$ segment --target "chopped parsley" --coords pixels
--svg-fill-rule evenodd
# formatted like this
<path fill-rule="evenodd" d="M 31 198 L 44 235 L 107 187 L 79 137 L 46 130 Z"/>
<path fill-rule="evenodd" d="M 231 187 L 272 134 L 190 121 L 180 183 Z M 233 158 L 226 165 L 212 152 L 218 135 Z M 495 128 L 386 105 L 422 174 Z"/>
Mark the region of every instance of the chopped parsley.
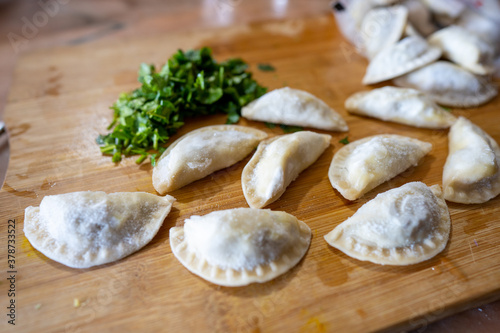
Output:
<path fill-rule="evenodd" d="M 258 69 L 262 71 L 269 72 L 275 71 L 275 67 L 270 64 L 260 63 L 262 64 L 258 64 Z"/>
<path fill-rule="evenodd" d="M 304 130 L 303 129 L 303 128 L 299 126 L 293 126 L 281 124 L 280 127 L 283 131 L 285 133 L 291 133 Z M 266 127 L 273 129 L 277 126 L 277 124 L 266 122 L 265 123 Z"/>
<path fill-rule="evenodd" d="M 339 143 L 341 143 L 345 145 L 349 144 L 350 143 L 348 139 L 348 136 L 346 136 L 346 137 L 340 140 L 339 139 Z"/>
<path fill-rule="evenodd" d="M 299 126 L 295 126 L 285 125 L 281 124 L 280 127 L 283 131 L 285 133 L 291 133 L 304 130 L 303 129 L 303 128 Z"/>
<path fill-rule="evenodd" d="M 177 51 L 158 72 L 154 65 L 142 64 L 139 70 L 138 77 L 141 87 L 129 93 L 122 93 L 111 108 L 114 112 L 114 118 L 108 128 L 111 132 L 97 137 L 96 141 L 103 154 L 112 156 L 112 162 L 119 162 L 123 156 L 140 155 L 136 163 L 142 163 L 148 156 L 153 165 L 169 139 L 184 123 L 186 117 L 215 114 L 221 112 L 227 114 L 227 123 L 231 124 L 239 122 L 241 108 L 262 95 L 268 90 L 253 79 L 246 63 L 240 59 L 231 59 L 219 63 L 213 59 L 211 48 L 204 47 L 198 50 Z"/>

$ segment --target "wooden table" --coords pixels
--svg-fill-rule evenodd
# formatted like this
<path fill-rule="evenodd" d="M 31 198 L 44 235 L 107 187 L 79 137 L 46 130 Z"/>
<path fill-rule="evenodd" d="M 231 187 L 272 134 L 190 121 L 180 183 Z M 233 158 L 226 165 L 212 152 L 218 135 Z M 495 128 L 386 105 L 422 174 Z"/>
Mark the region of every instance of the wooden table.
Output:
<path fill-rule="evenodd" d="M 409 277 L 407 283 L 429 284 L 427 270 L 436 271 L 438 284 L 448 282 L 457 287 L 415 309 L 416 320 L 410 321 L 407 310 L 355 306 L 357 300 L 344 301 L 335 307 L 354 306 L 342 314 L 343 322 L 335 323 L 318 308 L 292 305 L 289 312 L 283 311 L 283 301 L 293 302 L 290 291 L 300 293 L 301 283 L 306 284 L 310 275 L 317 275 L 322 282 L 311 293 L 322 293 L 324 287 L 339 286 L 339 292 L 354 296 L 354 286 L 381 300 L 391 299 L 383 294 L 401 273 L 398 269 L 381 267 L 355 261 L 326 246 L 320 238 L 375 194 L 353 204 L 344 201 L 330 188 L 326 178 L 317 176 L 328 164 L 333 153 L 340 148 L 340 134 L 334 133 L 333 147 L 310 169 L 305 172 L 285 196 L 270 208 L 282 209 L 308 219 L 315 233 L 309 255 L 295 270 L 271 283 L 235 290 L 215 287 L 194 277 L 172 259 L 168 244 L 168 227 L 180 223 L 192 213 L 203 214 L 215 210 L 243 205 L 238 184 L 242 163 L 175 193 L 178 203 L 155 240 L 142 251 L 115 264 L 89 270 L 75 271 L 53 262 L 31 248 L 21 232 L 23 210 L 29 204 L 38 204 L 44 195 L 76 190 L 95 189 L 96 182 L 108 192 L 123 190 L 154 192 L 150 183 L 150 168 L 145 165 L 139 168 L 128 160 L 114 168 L 107 158 L 95 153 L 92 138 L 104 129 L 111 116 L 107 108 L 120 93 L 135 88 L 137 64 L 142 61 L 162 64 L 176 48 L 210 45 L 219 59 L 241 55 L 251 64 L 258 80 L 271 88 L 288 85 L 312 91 L 342 113 L 351 127 L 349 138 L 355 139 L 379 132 L 397 133 L 432 139 L 437 149 L 424 163 L 379 190 L 421 178 L 438 184 L 440 180 L 433 168 L 444 163 L 446 132 L 425 131 L 348 116 L 342 107 L 344 97 L 359 89 L 365 63 L 338 35 L 326 1 L 227 1 L 150 2 L 142 5 L 121 1 L 101 3 L 96 1 L 74 2 L 59 6 L 56 14 L 23 44 L 0 43 L 0 73 L 16 81 L 2 80 L 0 96 L 10 95 L 6 119 L 11 128 L 13 153 L 7 181 L 1 192 L 1 244 L 5 244 L 8 218 L 18 221 L 18 251 L 19 325 L 23 330 L 46 329 L 64 331 L 122 328 L 138 329 L 150 321 L 152 330 L 166 326 L 157 318 L 168 317 L 176 328 L 182 327 L 174 318 L 183 318 L 194 309 L 201 311 L 202 321 L 221 329 L 268 330 L 287 327 L 287 322 L 298 323 L 297 331 L 397 329 L 425 328 L 426 332 L 483 330 L 499 330 L 500 302 L 488 304 L 431 324 L 436 319 L 499 297 L 498 290 L 489 294 L 476 290 L 469 294 L 481 296 L 460 298 L 456 293 L 467 293 L 460 281 L 470 279 L 491 285 L 487 269 L 484 277 L 471 276 L 444 255 L 434 261 L 403 270 Z M 479 225 L 468 224 L 466 219 L 481 219 L 481 214 L 491 217 L 499 203 L 498 198 L 483 206 L 470 209 L 459 205 L 450 205 L 457 226 L 447 253 L 458 255 L 464 244 L 475 246 L 476 237 L 490 240 L 483 229 L 491 220 Z M 31 20 L 40 12 L 40 7 L 20 2 L 3 6 L 0 18 L 3 33 L 22 33 L 23 16 Z M 455 113 L 471 117 L 500 142 L 497 123 L 485 120 L 469 110 Z M 75 128 L 81 131 L 71 144 L 83 144 L 72 152 L 62 143 L 52 146 L 55 136 L 63 139 L 74 136 Z M 223 117 L 212 117 L 187 125 L 181 133 L 205 124 L 223 122 Z M 322 213 L 331 205 L 340 212 L 333 222 L 323 223 Z M 255 64 L 266 61 L 277 66 L 275 73 L 257 72 Z M 164 264 L 180 281 L 166 281 L 158 287 Z M 349 280 L 365 276 L 370 270 L 374 280 L 360 285 L 350 284 Z M 479 109 L 491 119 L 498 118 L 498 106 Z M 466 260 L 488 260 L 489 251 L 480 251 Z M 229 306 L 249 312 L 244 316 L 232 315 Z M 277 135 L 259 123 L 242 122 Z M 317 294 L 319 305 L 329 307 L 328 303 Z M 73 307 L 73 298 L 79 299 L 84 305 Z M 230 27 L 214 32 L 203 28 Z M 491 243 L 498 237 L 497 227 L 491 236 Z M 80 66 L 73 66 L 75 57 L 81 57 Z M 33 118 L 22 122 L 23 112 Z M 319 200 L 316 195 L 329 196 L 327 201 Z M 194 285 L 185 287 L 181 281 L 191 281 Z M 2 291 L 1 305 L 8 302 Z M 75 167 L 68 164 L 71 160 L 79 161 Z M 89 161 L 77 151 L 88 154 Z M 1 253 L 3 269 L 5 253 Z M 416 275 L 424 280 L 412 280 Z M 305 207 L 312 202 L 315 208 Z M 66 108 L 73 113 L 62 113 Z M 403 322 L 398 316 L 408 317 Z"/>

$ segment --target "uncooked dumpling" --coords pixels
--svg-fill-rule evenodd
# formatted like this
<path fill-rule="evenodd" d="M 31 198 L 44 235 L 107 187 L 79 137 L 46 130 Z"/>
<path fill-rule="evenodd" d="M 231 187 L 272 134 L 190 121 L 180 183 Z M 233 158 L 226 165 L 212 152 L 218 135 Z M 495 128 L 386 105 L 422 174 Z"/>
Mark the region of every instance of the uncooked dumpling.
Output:
<path fill-rule="evenodd" d="M 390 121 L 417 127 L 436 129 L 448 128 L 455 122 L 456 118 L 449 112 L 440 107 L 423 93 L 413 89 L 386 86 L 382 88 L 355 93 L 346 100 L 345 107 L 350 113 L 377 118 L 386 121 Z"/>
<path fill-rule="evenodd" d="M 353 44 L 356 49 L 356 51 L 362 53 L 364 50 L 363 45 L 363 41 L 360 34 L 360 28 L 364 16 L 373 6 L 370 1 L 362 0 L 353 0 L 348 3 L 340 2 L 333 2 L 332 4 L 333 14 L 338 28 L 341 33 L 349 42 Z M 367 56 L 364 53 L 363 56 Z"/>
<path fill-rule="evenodd" d="M 499 23 L 493 19 L 489 17 L 484 16 L 477 12 L 469 9 L 466 9 L 455 24 L 473 33 L 480 38 L 486 42 L 492 47 L 495 48 L 496 52 L 500 51 L 500 32 Z"/>
<path fill-rule="evenodd" d="M 438 31 L 433 34 L 428 38 L 428 42 L 432 45 L 440 48 L 445 58 L 450 60 L 468 70 L 476 74 L 482 75 L 491 74 L 494 70 L 493 64 L 494 52 L 494 48 L 474 34 L 461 27 L 452 25 Z"/>
<path fill-rule="evenodd" d="M 70 267 L 83 268 L 113 262 L 131 254 L 148 244 L 158 231 L 169 212 L 175 199 L 170 196 L 162 197 L 147 193 L 141 192 L 130 193 L 126 192 L 107 194 L 103 192 L 92 192 L 88 191 L 47 196 L 42 199 L 39 207 L 27 207 L 25 211 L 24 232 L 32 246 L 51 259 Z"/>
<path fill-rule="evenodd" d="M 497 90 L 493 84 L 483 77 L 477 76 L 462 68 L 449 62 L 443 61 L 438 61 L 393 80 L 399 86 L 417 89 L 425 93 L 439 104 L 455 107 L 474 107 L 487 102 L 497 95 Z"/>
<path fill-rule="evenodd" d="M 331 163 L 328 174 L 332 186 L 336 189 L 348 200 L 355 200 L 374 188 L 401 173 L 410 167 L 417 165 L 419 160 L 431 150 L 432 144 L 404 136 L 387 134 L 368 137 L 348 144 L 340 149 L 334 156 Z"/>
<path fill-rule="evenodd" d="M 408 20 L 411 24 L 421 35 L 426 36 L 434 32 L 437 28 L 433 23 L 431 14 L 428 8 L 419 0 L 406 0 L 401 3 L 408 9 Z"/>
<path fill-rule="evenodd" d="M 407 22 L 408 10 L 402 6 L 394 6 L 390 7 L 382 7 L 371 9 L 364 18 L 361 27 L 361 34 L 366 52 L 369 58 L 373 58 L 379 52 L 389 46 L 396 43 L 401 37 Z"/>
<path fill-rule="evenodd" d="M 330 144 L 331 136 L 307 131 L 296 132 L 296 133 L 277 136 L 261 142 L 255 154 L 245 167 L 242 174 L 242 185 L 245 198 L 250 207 L 255 208 L 262 208 L 275 201 L 284 193 L 288 185 L 305 169 L 315 162 L 323 152 Z"/>
<path fill-rule="evenodd" d="M 188 133 L 175 141 L 168 148 L 161 156 L 157 164 L 153 169 L 153 185 L 160 194 L 165 194 L 204 177 L 216 171 L 230 166 L 243 159 L 254 150 L 260 141 L 268 136 L 265 132 L 248 127 L 233 125 L 216 125 L 201 128 Z"/>
<path fill-rule="evenodd" d="M 458 121 L 450 128 L 449 137 L 449 153 L 444 167 L 443 176 L 443 180 L 444 196 L 446 200 L 466 204 L 483 203 L 497 196 L 500 192 L 500 149 L 496 141 L 480 128 L 461 116 Z"/>
<path fill-rule="evenodd" d="M 311 237 L 311 230 L 306 224 L 293 216 L 284 212 L 247 208 L 239 208 L 213 212 L 203 216 L 192 216 L 186 220 L 183 227 L 174 227 L 170 229 L 170 242 L 173 253 L 182 264 L 193 273 L 212 283 L 224 286 L 243 286 L 255 282 L 266 282 L 284 273 L 296 265 L 305 254 L 309 246 Z"/>
<path fill-rule="evenodd" d="M 372 9 L 378 6 L 384 6 L 396 3 L 399 0 L 352 0 L 347 2 L 333 2 L 332 5 L 333 13 L 335 17 L 335 21 L 342 35 L 354 45 L 356 49 L 356 51 L 366 57 L 366 52 L 363 41 L 361 27 L 363 20 L 368 12 Z"/>
<path fill-rule="evenodd" d="M 366 73 L 363 79 L 363 84 L 372 84 L 388 80 L 403 75 L 428 64 L 436 60 L 440 57 L 441 53 L 440 49 L 430 46 L 423 38 L 416 36 L 408 36 L 397 43 L 391 45 L 378 53 L 370 62 L 367 68 Z"/>
<path fill-rule="evenodd" d="M 242 116 L 248 119 L 253 120 L 279 124 L 301 126 L 333 131 L 348 131 L 347 124 L 341 116 L 320 99 L 307 92 L 301 90 L 285 87 L 283 88 L 274 90 L 264 95 L 241 109 Z"/>
<path fill-rule="evenodd" d="M 423 1 L 433 14 L 435 19 L 439 25 L 444 26 L 450 25 L 459 18 L 466 8 L 466 6 L 463 1 L 457 0 L 423 0 Z"/>
<path fill-rule="evenodd" d="M 412 182 L 380 194 L 365 204 L 351 217 L 339 225 L 325 236 L 325 240 L 333 247 L 356 259 L 384 265 L 406 265 L 415 264 L 430 259 L 442 251 L 448 242 L 451 222 L 449 212 L 440 187 L 436 185 L 429 187 L 420 182 Z"/>

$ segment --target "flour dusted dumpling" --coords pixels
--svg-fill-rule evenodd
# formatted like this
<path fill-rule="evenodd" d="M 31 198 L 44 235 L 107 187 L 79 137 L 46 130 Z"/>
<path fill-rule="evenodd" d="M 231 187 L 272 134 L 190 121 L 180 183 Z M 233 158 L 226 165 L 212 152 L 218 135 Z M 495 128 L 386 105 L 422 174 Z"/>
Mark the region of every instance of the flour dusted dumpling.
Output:
<path fill-rule="evenodd" d="M 353 0 L 345 2 L 336 1 L 332 3 L 333 13 L 335 17 L 335 21 L 342 35 L 354 45 L 356 49 L 356 51 L 366 57 L 366 51 L 364 46 L 362 34 L 363 34 L 361 27 L 363 20 L 368 12 L 375 7 L 384 6 L 395 4 L 399 0 Z M 377 26 L 372 28 L 377 29 Z"/>
<path fill-rule="evenodd" d="M 495 48 L 496 52 L 500 51 L 500 23 L 494 19 L 482 15 L 474 10 L 466 9 L 455 24 L 476 35 L 487 43 L 494 48 Z"/>
<path fill-rule="evenodd" d="M 351 143 L 341 148 L 334 156 L 331 163 L 328 174 L 332 186 L 336 189 L 348 200 L 355 200 L 374 188 L 401 173 L 410 167 L 417 165 L 419 160 L 431 150 L 432 144 L 404 136 L 386 134 L 368 137 Z"/>
<path fill-rule="evenodd" d="M 257 282 L 264 283 L 284 273 L 296 265 L 305 254 L 309 246 L 311 237 L 311 230 L 306 224 L 293 216 L 284 212 L 247 208 L 238 208 L 213 212 L 203 216 L 192 216 L 186 220 L 183 227 L 174 227 L 170 229 L 170 242 L 173 253 L 182 264 L 193 273 L 212 283 L 224 286 L 242 286 Z"/>
<path fill-rule="evenodd" d="M 354 215 L 339 225 L 326 235 L 325 239 L 328 243 L 351 257 L 364 261 L 385 265 L 406 265 L 415 264 L 432 258 L 443 250 L 448 242 L 451 222 L 449 212 L 440 187 L 436 185 L 429 187 L 420 182 L 412 182 L 380 194 L 357 210 Z"/>
<path fill-rule="evenodd" d="M 404 29 L 407 22 L 408 10 L 402 6 L 393 6 L 391 7 L 381 7 L 375 8 L 369 11 L 364 18 L 361 27 L 361 34 L 366 52 L 369 58 L 373 58 L 379 52 L 389 46 L 396 43 L 400 39 L 403 34 Z"/>
<path fill-rule="evenodd" d="M 406 7 L 408 11 L 408 20 L 411 24 L 421 35 L 426 36 L 434 32 L 437 28 L 432 21 L 432 17 L 431 13 L 427 7 L 419 0 L 403 0 L 402 5 Z"/>
<path fill-rule="evenodd" d="M 447 26 L 451 24 L 457 20 L 462 14 L 466 8 L 466 6 L 463 1 L 459 0 L 423 0 L 423 1 L 433 14 L 434 19 L 438 25 L 443 26 Z"/>
<path fill-rule="evenodd" d="M 365 0 L 354 0 L 346 4 L 338 2 L 332 3 L 333 14 L 338 28 L 342 35 L 355 47 L 357 52 L 364 52 L 363 41 L 360 34 L 360 27 L 364 16 L 373 6 L 371 3 Z"/>
<path fill-rule="evenodd" d="M 255 154 L 245 167 L 242 174 L 242 186 L 244 195 L 249 206 L 253 208 L 262 208 L 275 201 L 284 193 L 288 185 L 305 169 L 315 162 L 323 152 L 330 144 L 331 136 L 307 131 L 296 132 L 296 133 L 273 137 L 260 143 Z"/>
<path fill-rule="evenodd" d="M 425 93 L 439 104 L 455 107 L 472 107 L 480 105 L 487 102 L 497 95 L 497 90 L 493 84 L 483 77 L 477 76 L 470 72 L 458 66 L 446 61 L 438 61 L 416 70 L 403 76 L 396 78 L 394 81 L 396 85 L 404 87 L 417 89 Z"/>
<path fill-rule="evenodd" d="M 428 38 L 428 42 L 432 45 L 440 48 L 445 58 L 450 60 L 468 70 L 476 74 L 483 75 L 490 74 L 494 71 L 493 62 L 495 52 L 493 47 L 475 35 L 464 28 L 452 25 L 440 30 L 436 32 Z"/>
<path fill-rule="evenodd" d="M 42 199 L 39 207 L 27 207 L 25 211 L 24 232 L 32 246 L 51 259 L 70 267 L 79 268 L 85 268 L 112 262 L 118 260 L 135 252 L 149 243 L 158 231 L 169 212 L 175 199 L 170 196 L 160 197 L 152 194 L 141 192 L 130 193 L 126 192 L 107 194 L 103 192 L 92 192 L 88 191 L 47 196 Z"/>
<path fill-rule="evenodd" d="M 348 111 L 355 114 L 372 117 L 386 121 L 390 121 L 417 127 L 436 129 L 448 128 L 455 122 L 456 118 L 449 112 L 440 107 L 423 93 L 413 89 L 387 86 L 382 88 L 355 93 L 346 100 L 345 106 Z"/>
<path fill-rule="evenodd" d="M 301 90 L 285 87 L 269 92 L 242 108 L 242 116 L 251 120 L 261 121 L 279 124 L 301 126 L 333 131 L 347 131 L 348 127 L 345 121 L 340 115 L 320 99 L 309 93 Z"/>
<path fill-rule="evenodd" d="M 216 171 L 230 166 L 246 157 L 258 144 L 262 140 L 268 136 L 265 132 L 247 127 L 232 125 L 216 125 L 201 128 L 188 133 L 175 141 L 168 148 L 161 156 L 157 164 L 153 169 L 153 185 L 160 194 L 165 194 L 204 177 Z"/>
<path fill-rule="evenodd" d="M 370 62 L 368 66 L 362 84 L 372 84 L 388 80 L 410 72 L 418 68 L 428 64 L 438 59 L 441 55 L 440 49 L 430 46 L 423 38 L 416 36 L 408 36 L 397 43 L 393 44 L 379 52 Z"/>
<path fill-rule="evenodd" d="M 458 18 L 462 14 L 466 7 L 466 6 L 462 1 L 458 0 L 423 0 L 423 3 L 436 15 L 442 18 L 442 19 L 446 18 L 449 22 L 454 20 Z"/>
<path fill-rule="evenodd" d="M 465 118 L 461 117 L 450 129 L 449 136 L 449 153 L 444 167 L 443 176 L 443 180 L 444 196 L 446 200 L 466 204 L 483 203 L 495 197 L 500 194 L 500 149 L 496 141 L 481 129 Z"/>

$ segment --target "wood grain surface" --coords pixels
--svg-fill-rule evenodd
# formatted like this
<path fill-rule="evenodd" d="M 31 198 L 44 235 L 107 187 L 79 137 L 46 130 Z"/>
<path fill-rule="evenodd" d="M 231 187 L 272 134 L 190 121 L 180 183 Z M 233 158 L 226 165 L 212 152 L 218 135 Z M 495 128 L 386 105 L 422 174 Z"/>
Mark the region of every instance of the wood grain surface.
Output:
<path fill-rule="evenodd" d="M 6 183 L 0 192 L 0 243 L 7 243 L 7 220 L 16 219 L 17 312 L 20 316 L 16 331 L 65 332 L 127 332 L 131 331 L 214 332 L 263 332 L 280 331 L 303 332 L 344 332 L 418 329 L 437 319 L 470 307 L 500 298 L 500 196 L 482 205 L 464 205 L 449 203 L 452 225 L 450 241 L 443 252 L 427 262 L 406 267 L 381 266 L 353 259 L 327 245 L 322 237 L 378 193 L 417 180 L 429 185 L 441 184 L 442 169 L 447 155 L 447 130 L 425 130 L 349 115 L 343 107 L 344 100 L 352 93 L 364 89 L 361 82 L 367 63 L 340 37 L 330 14 L 316 17 L 245 25 L 216 30 L 120 40 L 115 42 L 48 49 L 26 54 L 18 60 L 4 119 L 10 132 L 12 153 Z M 109 158 L 101 155 L 94 141 L 97 135 L 104 132 L 112 117 L 109 107 L 122 92 L 137 88 L 136 73 L 141 61 L 162 65 L 175 50 L 206 46 L 212 47 L 216 58 L 240 57 L 249 62 L 257 80 L 271 89 L 288 86 L 308 91 L 322 99 L 344 116 L 350 128 L 348 135 L 350 141 L 377 134 L 388 133 L 405 135 L 433 143 L 433 150 L 417 165 L 354 202 L 345 201 L 330 185 L 327 174 L 332 155 L 343 146 L 339 142 L 347 133 L 332 133 L 332 144 L 318 160 L 292 183 L 283 196 L 268 208 L 289 212 L 307 223 L 313 231 L 311 247 L 303 260 L 292 270 L 271 282 L 238 288 L 224 288 L 209 283 L 188 272 L 174 257 L 169 246 L 168 230 L 193 214 L 202 215 L 217 210 L 247 206 L 241 188 L 241 171 L 249 158 L 171 193 L 178 200 L 156 237 L 142 250 L 115 263 L 82 270 L 68 268 L 47 258 L 31 247 L 22 232 L 24 208 L 39 204 L 43 196 L 85 190 L 154 192 L 151 181 L 151 166 L 146 163 L 138 167 L 132 158 L 115 165 Z M 452 111 L 472 120 L 500 143 L 500 98 L 480 108 Z M 174 138 L 201 126 L 224 123 L 225 117 L 221 115 L 191 120 Z M 283 134 L 280 129 L 268 129 L 261 123 L 242 120 L 240 124 L 264 130 L 273 135 Z M 259 72 L 257 63 L 269 63 L 276 67 L 276 72 Z M 0 253 L 1 267 L 6 268 L 7 253 Z M 0 294 L 0 304 L 8 303 L 7 294 Z M 3 319 L 0 327 L 4 330 L 7 324 Z M 74 299 L 79 299 L 80 306 L 74 306 Z"/>

